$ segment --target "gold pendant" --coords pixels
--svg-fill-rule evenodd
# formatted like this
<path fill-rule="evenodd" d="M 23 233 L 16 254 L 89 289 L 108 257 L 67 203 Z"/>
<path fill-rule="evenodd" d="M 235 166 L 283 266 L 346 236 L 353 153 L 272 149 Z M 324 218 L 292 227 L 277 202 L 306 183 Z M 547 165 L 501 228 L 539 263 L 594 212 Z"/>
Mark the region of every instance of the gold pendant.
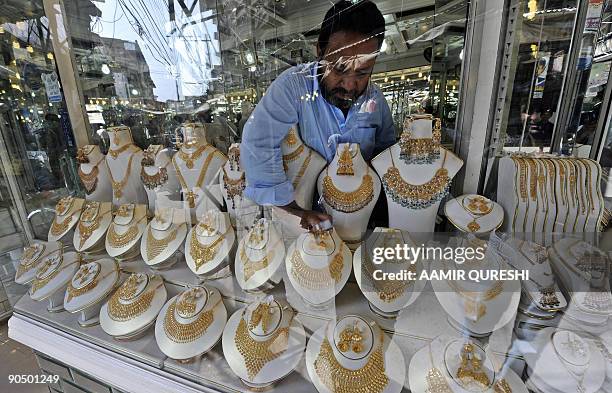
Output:
<path fill-rule="evenodd" d="M 354 174 L 353 163 L 351 154 L 349 148 L 349 144 L 346 144 L 343 149 L 338 160 L 338 165 L 336 175 L 342 175 L 353 176 Z"/>
<path fill-rule="evenodd" d="M 186 193 L 186 199 L 188 202 L 190 208 L 194 208 L 196 207 L 195 200 L 195 193 L 191 190 Z"/>
<path fill-rule="evenodd" d="M 475 232 L 479 230 L 481 228 L 479 224 L 474 220 L 472 220 L 467 226 L 468 230 L 472 231 L 470 232 Z"/>
<path fill-rule="evenodd" d="M 249 378 L 253 379 L 266 364 L 282 355 L 286 350 L 288 345 L 289 327 L 281 328 L 271 335 L 267 340 L 259 341 L 254 340 L 249 334 L 247 324 L 243 318 L 241 318 L 234 338 L 234 342 L 238 351 L 243 356 Z"/>

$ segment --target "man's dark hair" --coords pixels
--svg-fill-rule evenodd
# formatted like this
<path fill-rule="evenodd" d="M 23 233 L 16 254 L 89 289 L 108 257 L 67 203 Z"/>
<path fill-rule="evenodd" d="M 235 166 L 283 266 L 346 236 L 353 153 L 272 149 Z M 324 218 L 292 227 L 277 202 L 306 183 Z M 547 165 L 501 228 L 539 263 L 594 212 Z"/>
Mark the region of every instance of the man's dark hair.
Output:
<path fill-rule="evenodd" d="M 325 53 L 330 38 L 333 33 L 344 31 L 359 33 L 365 36 L 372 36 L 376 35 L 380 48 L 384 38 L 385 22 L 382 14 L 373 2 L 366 0 L 355 3 L 345 0 L 340 0 L 331 7 L 327 12 L 322 23 L 318 39 L 318 44 L 321 54 Z"/>

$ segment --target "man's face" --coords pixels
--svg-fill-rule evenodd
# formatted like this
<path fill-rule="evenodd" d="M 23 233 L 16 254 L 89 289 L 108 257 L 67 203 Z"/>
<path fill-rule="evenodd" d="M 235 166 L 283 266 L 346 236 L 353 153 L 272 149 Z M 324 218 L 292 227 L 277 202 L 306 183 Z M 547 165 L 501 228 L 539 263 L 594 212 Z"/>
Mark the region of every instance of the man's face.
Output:
<path fill-rule="evenodd" d="M 329 43 L 324 53 L 318 53 L 322 66 L 319 72 L 322 73 L 320 86 L 324 97 L 330 103 L 343 110 L 348 110 L 353 103 L 365 90 L 368 84 L 374 65 L 379 48 L 376 36 L 361 43 L 367 37 L 358 33 L 350 32 L 336 32 L 330 36 Z"/>

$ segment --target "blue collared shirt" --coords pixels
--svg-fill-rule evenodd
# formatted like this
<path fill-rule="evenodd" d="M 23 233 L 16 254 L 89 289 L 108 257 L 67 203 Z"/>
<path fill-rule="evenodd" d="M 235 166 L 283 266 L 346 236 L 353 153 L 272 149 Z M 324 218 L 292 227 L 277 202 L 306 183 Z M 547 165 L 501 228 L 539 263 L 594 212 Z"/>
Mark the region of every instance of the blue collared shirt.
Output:
<path fill-rule="evenodd" d="M 341 110 L 325 100 L 319 90 L 318 79 L 315 75 L 318 63 L 309 63 L 290 68 L 282 73 L 270 86 L 245 124 L 241 146 L 241 160 L 246 173 L 247 186 L 245 192 L 247 197 L 261 205 L 286 205 L 294 201 L 292 184 L 287 178 L 283 168 L 281 148 L 281 144 L 291 127 L 297 123 L 300 136 L 304 143 L 319 153 L 329 162 L 334 158 L 337 143 L 358 143 L 364 158 L 368 161 L 376 153 L 395 143 L 396 138 L 391 112 L 381 91 L 372 82 L 350 109 L 346 118 Z M 372 99 L 376 102 L 375 109 L 371 112 L 361 111 L 362 105 Z"/>

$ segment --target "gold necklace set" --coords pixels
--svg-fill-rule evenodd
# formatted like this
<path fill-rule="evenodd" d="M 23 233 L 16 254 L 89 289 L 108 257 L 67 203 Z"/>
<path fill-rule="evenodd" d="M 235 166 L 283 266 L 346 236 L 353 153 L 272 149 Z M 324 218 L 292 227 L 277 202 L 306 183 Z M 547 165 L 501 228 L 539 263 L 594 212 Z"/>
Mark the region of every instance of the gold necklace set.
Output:
<path fill-rule="evenodd" d="M 240 257 L 242 261 L 244 278 L 246 282 L 257 272 L 267 268 L 269 266 L 269 262 L 273 259 L 274 253 L 273 249 L 267 252 L 262 259 L 258 260 L 253 260 L 247 255 L 246 248 L 243 244 L 240 250 Z"/>
<path fill-rule="evenodd" d="M 264 366 L 271 361 L 276 359 L 286 352 L 288 346 L 290 320 L 288 326 L 283 328 L 279 328 L 266 339 L 261 341 L 255 340 L 250 336 L 247 324 L 243 316 L 240 320 L 234 338 L 234 342 L 238 351 L 244 359 L 248 375 L 250 379 L 254 379 Z"/>
<path fill-rule="evenodd" d="M 151 226 L 149 226 L 147 234 L 147 241 L 146 246 L 147 260 L 150 261 L 154 259 L 158 256 L 167 248 L 169 243 L 173 242 L 176 238 L 179 227 L 180 228 L 187 223 L 182 223 L 177 226 L 166 236 L 160 239 L 156 238 L 153 233 Z"/>
<path fill-rule="evenodd" d="M 197 149 L 194 153 L 191 154 L 181 151 L 173 156 L 172 161 L 174 166 L 183 191 L 186 191 L 185 196 L 190 208 L 195 208 L 195 201 L 196 195 L 188 185 L 181 171 L 177 161 L 177 157 L 180 157 L 185 163 L 188 169 L 193 169 L 193 162 L 203 154 L 203 152 L 211 145 L 207 144 Z M 195 184 L 194 188 L 202 188 L 209 167 L 216 153 L 225 158 L 219 151 L 213 148 L 212 152 L 208 154 L 203 164 Z M 201 152 L 197 154 L 197 158 L 195 157 L 196 153 L 201 150 Z"/>
<path fill-rule="evenodd" d="M 403 179 L 399 170 L 394 163 L 392 151 L 389 151 L 391 157 L 392 165 L 387 170 L 382 179 L 383 186 L 387 195 L 396 203 L 406 208 L 413 209 L 425 209 L 437 203 L 449 194 L 450 180 L 445 164 L 447 156 L 446 150 L 441 166 L 430 180 L 422 184 L 410 184 Z"/>
<path fill-rule="evenodd" d="M 109 170 L 113 192 L 114 197 L 118 199 L 123 196 L 123 189 L 127 183 L 131 173 L 131 166 L 135 153 L 132 153 L 129 159 L 127 164 L 127 168 L 126 172 L 124 176 L 120 181 L 116 181 L 113 176 L 112 171 Z"/>
<path fill-rule="evenodd" d="M 178 153 L 180 158 L 185 164 L 188 169 L 193 169 L 194 165 L 194 161 L 197 161 L 208 147 L 210 146 L 207 142 L 196 149 L 196 150 L 190 153 L 185 151 L 181 149 Z"/>
<path fill-rule="evenodd" d="M 554 282 L 551 285 L 545 286 L 539 283 L 534 279 L 531 280 L 537 284 L 541 296 L 538 302 L 543 308 L 551 308 L 559 306 L 560 302 L 556 294 Z M 533 266 L 540 265 L 548 259 L 548 253 L 546 248 L 535 243 L 532 243 L 532 247 L 537 249 L 532 250 L 537 258 L 534 262 L 523 250 L 526 241 L 522 241 L 518 249 L 521 255 Z"/>
<path fill-rule="evenodd" d="M 285 172 L 288 171 L 288 167 L 289 163 L 295 161 L 301 156 L 305 149 L 305 145 L 301 144 L 300 146 L 290 153 L 287 154 L 282 156 L 283 164 L 283 165 Z"/>
<path fill-rule="evenodd" d="M 335 186 L 332 179 L 329 175 L 329 165 L 326 170 L 326 175 L 323 180 L 322 195 L 327 204 L 335 210 L 346 213 L 352 213 L 362 209 L 372 201 L 374 196 L 374 184 L 368 168 L 368 172 L 362 177 L 362 182 L 355 190 L 347 192 L 342 191 Z"/>
<path fill-rule="evenodd" d="M 400 159 L 407 164 L 431 164 L 440 157 L 441 127 L 441 120 L 438 118 L 434 119 L 432 115 L 417 115 L 413 116 L 408 116 L 404 122 L 404 129 L 400 138 Z M 431 138 L 412 138 L 413 124 L 414 120 L 419 120 L 421 119 L 433 120 L 434 124 Z"/>
<path fill-rule="evenodd" d="M 167 167 L 170 163 L 170 161 L 163 166 L 158 168 L 158 172 L 153 175 L 150 175 L 146 172 L 144 164 L 141 168 L 140 177 L 143 184 L 148 190 L 154 190 L 159 187 L 163 186 L 168 180 L 168 176 Z"/>
<path fill-rule="evenodd" d="M 81 260 L 80 253 L 76 261 L 74 261 L 61 267 L 56 269 L 43 278 L 38 278 L 43 274 L 39 274 L 39 272 L 46 273 L 51 266 L 53 260 L 48 259 L 39 269 L 36 276 L 33 281 L 30 288 L 30 293 L 33 294 L 45 286 L 51 281 L 62 271 L 66 269 L 66 268 L 75 264 L 80 264 Z M 63 250 L 59 248 L 59 261 L 57 265 L 58 267 L 62 265 L 64 261 Z"/>
<path fill-rule="evenodd" d="M 149 309 L 157 289 L 163 286 L 163 282 L 153 288 L 145 288 L 138 297 L 136 294 L 139 283 L 137 274 L 132 274 L 126 281 L 111 297 L 108 302 L 108 315 L 113 321 L 124 322 L 133 319 L 141 315 Z M 149 286 L 152 279 L 146 284 Z M 125 302 L 132 301 L 129 303 Z"/>
<path fill-rule="evenodd" d="M 127 245 L 136 239 L 138 235 L 139 231 L 138 224 L 142 221 L 147 218 L 146 215 L 138 220 L 132 225 L 122 234 L 117 233 L 115 226 L 125 226 L 130 225 L 130 223 L 122 224 L 117 224 L 115 221 L 111 224 L 107 233 L 107 239 L 110 246 L 114 248 L 121 248 Z M 133 219 L 129 222 L 133 221 Z"/>
<path fill-rule="evenodd" d="M 374 279 L 374 267 L 367 249 L 365 245 L 362 248 L 362 267 L 365 274 L 369 281 L 376 291 L 380 300 L 386 303 L 390 303 L 401 297 L 409 286 L 413 284 L 413 281 L 405 280 L 390 280 L 386 279 L 382 280 L 378 280 Z M 411 263 L 407 270 L 416 273 L 416 265 Z"/>
<path fill-rule="evenodd" d="M 470 232 L 475 232 L 481 229 L 480 223 L 478 224 L 477 220 L 482 217 L 487 215 L 492 212 L 493 208 L 493 203 L 480 195 L 475 197 L 464 197 L 459 204 L 463 209 L 470 217 L 472 221 L 468 223 L 467 228 Z"/>
<path fill-rule="evenodd" d="M 134 146 L 132 142 L 131 142 L 116 149 L 109 149 L 108 154 L 115 160 L 117 159 L 120 154 L 127 150 L 132 146 Z"/>
<path fill-rule="evenodd" d="M 110 271 L 103 276 L 99 278 L 99 270 L 95 273 L 95 275 L 89 283 L 83 286 L 75 287 L 73 284 L 74 279 L 78 280 L 82 283 L 86 280 L 87 276 L 91 272 L 88 267 L 87 271 L 83 271 L 84 264 L 77 272 L 73 280 L 71 280 L 68 286 L 67 291 L 67 300 L 69 303 L 72 299 L 83 295 L 94 289 L 99 283 L 107 277 L 116 272 L 114 269 Z M 102 267 L 98 263 L 99 269 Z"/>
<path fill-rule="evenodd" d="M 102 213 L 99 214 L 100 202 L 90 201 L 86 203 L 86 204 L 78 224 L 79 236 L 79 248 L 82 248 L 84 244 L 99 227 L 102 219 L 107 213 L 110 213 L 110 209 Z M 85 225 L 88 221 L 92 223 Z"/>
<path fill-rule="evenodd" d="M 308 266 L 301 256 L 299 251 L 295 249 L 290 259 L 291 265 L 291 276 L 303 287 L 312 290 L 320 290 L 332 287 L 341 280 L 344 263 L 341 246 L 339 251 L 333 256 L 328 266 L 321 268 L 315 268 Z"/>
<path fill-rule="evenodd" d="M 99 167 L 100 163 L 105 160 L 104 156 L 94 165 L 89 173 L 85 173 L 82 168 L 82 165 L 79 165 L 78 172 L 79 177 L 81 181 L 84 186 L 87 195 L 89 195 L 94 192 L 97 187 L 99 171 Z"/>
<path fill-rule="evenodd" d="M 39 258 L 41 257 L 44 252 L 46 248 L 44 244 L 40 243 L 35 243 L 25 249 L 22 255 L 20 262 L 17 269 L 16 276 L 17 279 L 27 272 L 31 270 L 37 266 Z"/>
<path fill-rule="evenodd" d="M 383 350 L 384 334 L 381 330 L 379 341 L 376 348 L 370 355 L 366 363 L 362 368 L 354 370 L 346 368 L 339 363 L 326 336 L 321 345 L 319 353 L 314 363 L 314 369 L 321 382 L 333 393 L 382 393 L 390 382 L 385 372 L 384 355 Z"/>
<path fill-rule="evenodd" d="M 453 291 L 459 295 L 464 299 L 464 307 L 466 314 L 473 316 L 477 321 L 486 314 L 486 306 L 484 302 L 492 300 L 502 292 L 504 281 L 497 281 L 483 293 L 479 291 L 468 291 L 461 287 L 453 280 L 446 281 Z"/>
<path fill-rule="evenodd" d="M 177 310 L 177 298 L 168 306 L 163 322 L 164 331 L 167 337 L 173 342 L 181 344 L 192 342 L 203 336 L 214 320 L 214 309 L 221 300 L 220 300 L 209 309 L 205 311 L 201 310 L 194 321 L 187 323 L 182 323 L 177 320 L 175 314 Z M 188 305 L 189 308 L 195 310 L 195 301 L 191 301 Z"/>
<path fill-rule="evenodd" d="M 197 233 L 197 225 L 192 231 L 190 246 L 190 253 L 195 265 L 196 270 L 198 270 L 204 265 L 212 261 L 216 256 L 219 247 L 225 239 L 225 237 L 229 232 L 229 228 L 225 233 L 221 234 L 211 243 L 204 245 L 199 241 Z"/>
<path fill-rule="evenodd" d="M 226 192 L 228 197 L 232 202 L 232 208 L 235 209 L 235 198 L 238 197 L 241 201 L 242 199 L 243 192 L 246 187 L 246 183 L 245 172 L 242 172 L 240 178 L 236 179 L 230 178 L 226 171 L 225 167 L 222 168 L 223 174 L 223 186 Z"/>

